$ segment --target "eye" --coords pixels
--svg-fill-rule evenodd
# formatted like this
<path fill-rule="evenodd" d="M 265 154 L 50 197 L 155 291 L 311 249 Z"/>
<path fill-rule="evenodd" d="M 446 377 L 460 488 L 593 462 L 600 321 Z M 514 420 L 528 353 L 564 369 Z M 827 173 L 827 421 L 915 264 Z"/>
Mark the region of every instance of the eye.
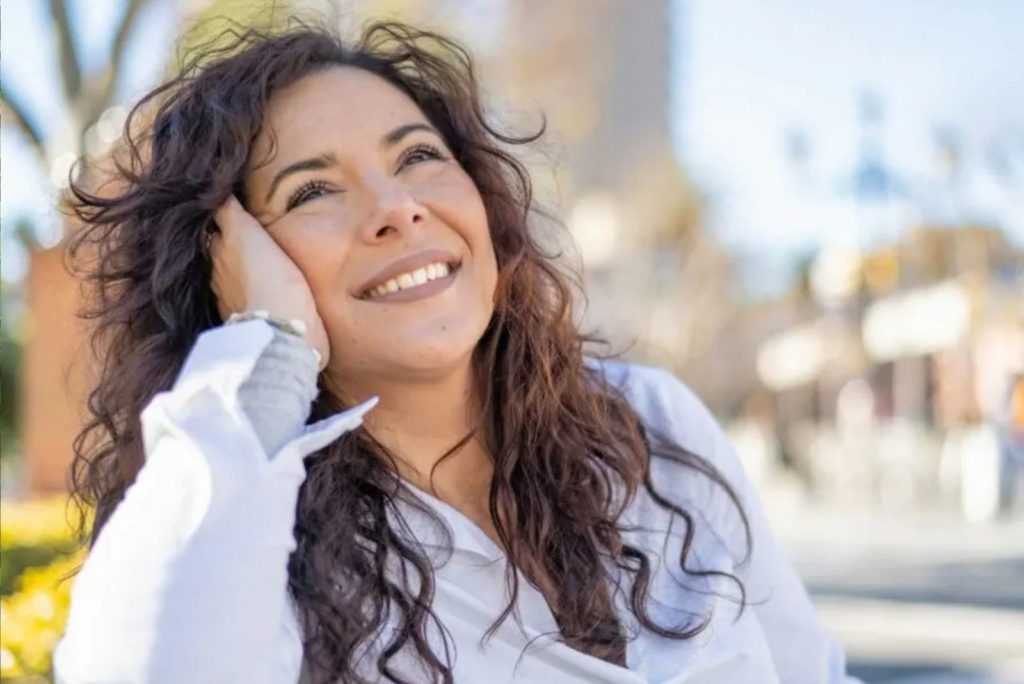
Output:
<path fill-rule="evenodd" d="M 327 190 L 327 184 L 323 181 L 309 181 L 301 186 L 289 196 L 286 206 L 286 210 L 290 210 L 309 200 L 322 196 Z"/>
<path fill-rule="evenodd" d="M 432 145 L 424 143 L 416 145 L 408 149 L 403 156 L 401 162 L 401 167 L 411 163 L 419 163 L 423 161 L 434 160 L 443 160 L 445 157 L 438 148 Z"/>

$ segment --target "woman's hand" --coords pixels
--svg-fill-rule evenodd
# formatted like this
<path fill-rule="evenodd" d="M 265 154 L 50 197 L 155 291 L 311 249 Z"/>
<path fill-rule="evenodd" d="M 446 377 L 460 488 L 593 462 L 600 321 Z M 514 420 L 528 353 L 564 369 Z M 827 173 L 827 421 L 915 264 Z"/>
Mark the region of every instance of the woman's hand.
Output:
<path fill-rule="evenodd" d="M 302 320 L 306 325 L 308 342 L 321 354 L 321 370 L 328 364 L 330 352 L 326 331 L 308 284 L 302 272 L 272 238 L 258 221 L 244 209 L 233 194 L 215 213 L 214 217 L 221 234 L 210 243 L 212 266 L 211 287 L 216 295 L 221 318 L 226 319 L 231 313 L 265 309 L 274 318 Z"/>

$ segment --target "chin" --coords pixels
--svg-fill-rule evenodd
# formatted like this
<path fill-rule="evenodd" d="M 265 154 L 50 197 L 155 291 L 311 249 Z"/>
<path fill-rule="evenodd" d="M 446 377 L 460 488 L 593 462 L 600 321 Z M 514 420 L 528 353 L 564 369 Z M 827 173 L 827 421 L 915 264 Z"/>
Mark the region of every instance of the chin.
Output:
<path fill-rule="evenodd" d="M 481 316 L 479 320 L 447 319 L 419 329 L 406 331 L 405 335 L 369 335 L 367 330 L 359 331 L 358 335 L 351 335 L 348 339 L 359 339 L 358 351 L 351 344 L 345 360 L 354 374 L 370 373 L 395 377 L 424 378 L 448 373 L 458 369 L 469 361 L 486 328 L 488 319 Z"/>

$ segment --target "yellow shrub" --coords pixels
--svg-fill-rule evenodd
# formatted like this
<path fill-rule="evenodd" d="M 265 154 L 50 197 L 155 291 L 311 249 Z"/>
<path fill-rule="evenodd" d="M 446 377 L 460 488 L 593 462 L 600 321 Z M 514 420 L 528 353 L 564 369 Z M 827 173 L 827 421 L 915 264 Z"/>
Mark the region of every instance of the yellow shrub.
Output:
<path fill-rule="evenodd" d="M 19 501 L 0 501 L 0 548 L 5 549 L 17 546 L 64 546 L 72 540 L 69 516 L 74 514 L 75 508 L 67 506 L 68 499 L 64 496 L 51 496 Z"/>
<path fill-rule="evenodd" d="M 28 569 L 19 578 L 17 591 L 12 595 L 0 600 L 0 668 L 0 675 L 5 677 L 49 673 L 52 651 L 64 628 L 68 610 L 72 580 L 61 581 L 68 573 L 80 564 L 84 558 L 84 550 L 64 557 L 44 567 Z"/>
<path fill-rule="evenodd" d="M 52 650 L 64 630 L 73 579 L 60 581 L 84 560 L 85 549 L 69 552 L 76 547 L 68 521 L 65 496 L 41 499 L 0 503 L 0 563 L 3 567 L 7 594 L 0 598 L 0 680 L 32 682 L 45 681 L 50 676 Z M 33 559 L 46 559 L 45 564 L 32 566 Z"/>

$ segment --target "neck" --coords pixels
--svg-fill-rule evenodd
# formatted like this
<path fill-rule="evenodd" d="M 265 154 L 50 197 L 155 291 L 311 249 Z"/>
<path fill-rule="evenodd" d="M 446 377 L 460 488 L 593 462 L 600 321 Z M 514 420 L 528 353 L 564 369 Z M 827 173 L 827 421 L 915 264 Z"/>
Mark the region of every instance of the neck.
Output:
<path fill-rule="evenodd" d="M 486 511 L 493 462 L 477 434 L 434 468 L 444 454 L 469 433 L 479 417 L 480 404 L 469 359 L 451 372 L 427 378 L 373 377 L 357 383 L 349 381 L 342 383 L 350 397 L 380 396 L 379 404 L 364 417 L 364 427 L 395 456 L 399 475 L 405 480 L 460 510 Z"/>

